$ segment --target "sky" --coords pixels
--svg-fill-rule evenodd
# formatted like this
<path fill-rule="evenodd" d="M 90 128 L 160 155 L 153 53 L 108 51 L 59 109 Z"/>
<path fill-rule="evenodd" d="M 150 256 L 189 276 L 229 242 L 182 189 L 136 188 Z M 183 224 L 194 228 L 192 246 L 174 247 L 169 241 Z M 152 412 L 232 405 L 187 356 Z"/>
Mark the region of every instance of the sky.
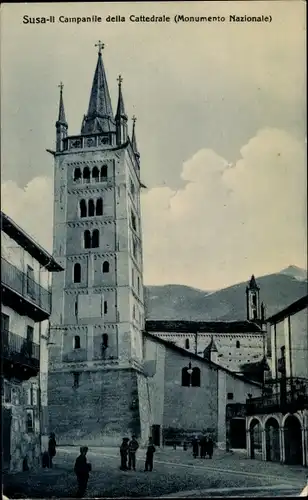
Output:
<path fill-rule="evenodd" d="M 258 276 L 278 271 L 290 265 L 307 268 L 306 173 L 306 39 L 305 2 L 299 1 L 195 2 L 2 4 L 1 29 L 1 151 L 2 209 L 44 246 L 52 252 L 53 187 L 53 159 L 45 150 L 54 148 L 60 81 L 64 82 L 64 102 L 70 135 L 78 134 L 87 108 L 97 56 L 95 45 L 100 38 L 105 44 L 103 56 L 114 112 L 116 108 L 118 74 L 122 75 L 126 113 L 130 116 L 137 115 L 137 137 L 141 158 L 141 178 L 146 187 L 141 195 L 143 236 L 144 280 L 146 285 L 181 284 L 205 290 L 215 290 L 249 279 L 252 273 Z M 128 21 L 131 15 L 146 15 L 225 16 L 226 22 L 135 23 Z M 104 22 L 95 24 L 23 24 L 23 15 L 34 16 L 101 16 Z M 272 23 L 228 23 L 228 16 L 233 14 L 244 16 L 272 15 Z M 126 17 L 126 22 L 105 23 L 107 15 Z"/>

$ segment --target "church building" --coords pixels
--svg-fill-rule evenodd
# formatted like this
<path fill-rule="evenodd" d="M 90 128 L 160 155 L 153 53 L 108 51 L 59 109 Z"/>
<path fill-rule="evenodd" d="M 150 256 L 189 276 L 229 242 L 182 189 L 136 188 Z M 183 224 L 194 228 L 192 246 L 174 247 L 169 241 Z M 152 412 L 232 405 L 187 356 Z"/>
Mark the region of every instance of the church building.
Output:
<path fill-rule="evenodd" d="M 102 55 L 103 44 L 99 41 L 97 60 L 87 114 L 83 117 L 80 135 L 68 136 L 68 125 L 64 108 L 63 87 L 61 83 L 58 119 L 56 123 L 56 150 L 50 152 L 54 157 L 54 222 L 53 253 L 66 272 L 52 278 L 53 305 L 50 329 L 49 400 L 50 426 L 63 443 L 71 443 L 85 436 L 88 444 L 103 438 L 105 444 L 116 442 L 130 431 L 145 439 L 149 437 L 149 413 L 146 384 L 142 363 L 142 332 L 144 328 L 144 310 L 140 205 L 140 190 L 143 186 L 140 173 L 140 157 L 137 146 L 134 117 L 130 135 L 122 90 L 122 76 L 118 77 L 118 100 L 115 116 L 113 112 Z"/>

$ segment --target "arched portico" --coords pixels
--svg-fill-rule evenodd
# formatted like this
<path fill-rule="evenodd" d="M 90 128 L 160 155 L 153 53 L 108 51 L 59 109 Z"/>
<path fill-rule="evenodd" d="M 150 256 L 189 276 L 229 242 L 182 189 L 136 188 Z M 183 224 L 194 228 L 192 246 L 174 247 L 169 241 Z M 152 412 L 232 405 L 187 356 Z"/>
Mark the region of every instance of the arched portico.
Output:
<path fill-rule="evenodd" d="M 255 458 L 262 457 L 262 447 L 263 449 L 262 442 L 263 428 L 261 420 L 257 417 L 253 417 L 248 423 L 248 433 L 247 440 L 249 443 L 249 457 L 254 459 Z"/>
<path fill-rule="evenodd" d="M 276 417 L 271 416 L 267 418 L 264 424 L 265 437 L 266 447 L 266 457 L 265 457 L 267 461 L 280 462 L 281 458 L 281 437 L 279 421 Z"/>
<path fill-rule="evenodd" d="M 305 440 L 303 424 L 302 419 L 298 414 L 287 414 L 283 419 L 284 447 L 284 462 L 287 464 L 305 464 L 305 458 L 304 454 L 305 444 Z"/>

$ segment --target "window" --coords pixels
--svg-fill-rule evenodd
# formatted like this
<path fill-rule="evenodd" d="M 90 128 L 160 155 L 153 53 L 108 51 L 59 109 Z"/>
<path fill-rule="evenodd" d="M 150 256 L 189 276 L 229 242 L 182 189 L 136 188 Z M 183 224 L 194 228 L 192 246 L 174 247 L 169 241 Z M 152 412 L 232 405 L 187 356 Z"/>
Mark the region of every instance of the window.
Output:
<path fill-rule="evenodd" d="M 32 404 L 35 406 L 37 406 L 38 402 L 38 388 L 36 387 L 32 387 Z"/>
<path fill-rule="evenodd" d="M 1 334 L 4 331 L 9 331 L 9 324 L 10 318 L 7 314 L 3 313 L 1 313 Z"/>
<path fill-rule="evenodd" d="M 133 267 L 132 269 L 132 284 L 133 288 L 135 284 L 135 275 Z"/>
<path fill-rule="evenodd" d="M 190 343 L 188 338 L 186 339 L 185 340 L 185 349 L 189 349 L 190 347 Z"/>
<path fill-rule="evenodd" d="M 81 218 L 86 217 L 87 217 L 87 209 L 86 202 L 83 198 L 81 201 L 80 199 L 80 216 Z"/>
<path fill-rule="evenodd" d="M 26 432 L 28 433 L 32 433 L 34 430 L 34 423 L 33 410 L 27 410 L 26 413 Z"/>
<path fill-rule="evenodd" d="M 108 169 L 107 165 L 103 165 L 101 168 L 101 180 L 106 180 L 108 175 Z"/>
<path fill-rule="evenodd" d="M 253 319 L 257 319 L 257 312 L 254 308 L 253 313 Z"/>
<path fill-rule="evenodd" d="M 98 198 L 96 201 L 96 215 L 99 216 L 103 215 L 103 202 L 102 198 Z"/>
<path fill-rule="evenodd" d="M 236 341 L 236 348 L 240 348 L 240 341 Z"/>
<path fill-rule="evenodd" d="M 131 221 L 133 229 L 136 231 L 136 218 L 134 214 L 133 213 L 132 211 L 131 213 Z"/>
<path fill-rule="evenodd" d="M 103 263 L 102 270 L 103 273 L 108 273 L 109 271 L 109 263 L 108 261 L 104 261 Z"/>
<path fill-rule="evenodd" d="M 252 297 L 252 302 L 253 306 L 257 306 L 257 298 L 256 294 L 253 294 Z"/>
<path fill-rule="evenodd" d="M 107 301 L 104 301 L 104 314 L 107 314 L 108 308 Z"/>
<path fill-rule="evenodd" d="M 183 367 L 185 368 L 182 368 L 182 386 L 187 387 L 191 386 L 190 385 L 190 376 L 188 372 L 188 368 L 187 367 Z"/>
<path fill-rule="evenodd" d="M 89 167 L 85 167 L 83 171 L 83 179 L 84 183 L 89 183 L 90 181 L 90 171 Z"/>
<path fill-rule="evenodd" d="M 84 233 L 84 247 L 85 249 L 90 248 L 91 248 L 91 234 L 89 230 L 86 230 Z"/>
<path fill-rule="evenodd" d="M 133 319 L 137 318 L 136 317 L 136 309 L 134 304 L 133 306 Z"/>
<path fill-rule="evenodd" d="M 99 182 L 99 171 L 97 167 L 94 167 L 92 171 L 92 178 L 94 182 Z"/>
<path fill-rule="evenodd" d="M 227 392 L 227 399 L 229 400 L 233 400 L 234 396 L 233 393 L 229 392 L 228 394 Z"/>
<path fill-rule="evenodd" d="M 79 349 L 80 347 L 80 336 L 76 335 L 74 338 L 74 349 Z"/>
<path fill-rule="evenodd" d="M 80 373 L 76 372 L 74 372 L 73 375 L 73 386 L 74 388 L 78 388 L 79 386 Z"/>
<path fill-rule="evenodd" d="M 133 197 L 135 194 L 135 188 L 134 184 L 130 178 L 130 190 Z"/>
<path fill-rule="evenodd" d="M 81 281 L 81 265 L 78 263 L 77 263 L 74 265 L 73 278 L 74 283 L 80 283 Z"/>
<path fill-rule="evenodd" d="M 137 257 L 137 246 L 135 241 L 133 238 L 133 255 L 136 260 Z"/>
<path fill-rule="evenodd" d="M 138 295 L 140 292 L 140 279 L 141 278 L 137 277 L 137 287 Z"/>
<path fill-rule="evenodd" d="M 96 229 L 93 231 L 92 238 L 92 248 L 98 248 L 99 246 L 99 231 L 100 230 Z"/>
<path fill-rule="evenodd" d="M 198 367 L 194 367 L 192 372 L 191 379 L 191 386 L 194 387 L 200 387 L 200 369 Z"/>
<path fill-rule="evenodd" d="M 76 298 L 75 305 L 75 315 L 77 318 L 78 314 L 78 298 Z"/>
<path fill-rule="evenodd" d="M 80 182 L 81 176 L 81 172 L 80 168 L 75 168 L 74 173 L 74 182 Z"/>
<path fill-rule="evenodd" d="M 95 214 L 94 202 L 91 198 L 88 203 L 88 215 L 89 217 L 93 217 Z"/>
<path fill-rule="evenodd" d="M 7 403 L 11 403 L 11 387 L 9 383 L 5 380 L 4 381 L 4 402 Z"/>
<path fill-rule="evenodd" d="M 103 347 L 105 350 L 108 346 L 108 334 L 104 333 L 102 336 L 102 341 Z"/>
<path fill-rule="evenodd" d="M 27 265 L 27 292 L 33 299 L 35 296 L 35 290 L 34 283 L 35 285 L 34 278 L 34 270 L 31 266 Z"/>

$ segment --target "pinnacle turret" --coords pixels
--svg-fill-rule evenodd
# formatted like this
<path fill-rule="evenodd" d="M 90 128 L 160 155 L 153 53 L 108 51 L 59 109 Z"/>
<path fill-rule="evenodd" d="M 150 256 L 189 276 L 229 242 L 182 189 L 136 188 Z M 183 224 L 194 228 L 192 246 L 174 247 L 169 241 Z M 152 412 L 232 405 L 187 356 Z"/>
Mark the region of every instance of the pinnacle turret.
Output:
<path fill-rule="evenodd" d="M 127 135 L 128 137 L 127 128 L 127 116 L 125 112 L 124 101 L 122 91 L 122 85 L 123 79 L 121 75 L 119 75 L 118 80 L 118 101 L 117 110 L 115 118 L 116 124 L 116 137 L 117 145 L 121 145 L 123 143 L 127 141 Z"/>
<path fill-rule="evenodd" d="M 64 86 L 62 82 L 59 85 L 60 90 L 59 109 L 58 115 L 58 119 L 56 122 L 56 150 L 58 151 L 62 150 L 62 139 L 66 137 L 67 135 L 68 124 L 67 123 L 65 113 L 63 97 L 63 88 Z"/>
<path fill-rule="evenodd" d="M 132 147 L 136 157 L 137 157 L 138 161 L 140 157 L 140 154 L 138 150 L 136 137 L 135 124 L 137 119 L 134 115 L 132 119 L 133 121 L 132 134 L 132 138 L 131 143 L 132 141 Z"/>

